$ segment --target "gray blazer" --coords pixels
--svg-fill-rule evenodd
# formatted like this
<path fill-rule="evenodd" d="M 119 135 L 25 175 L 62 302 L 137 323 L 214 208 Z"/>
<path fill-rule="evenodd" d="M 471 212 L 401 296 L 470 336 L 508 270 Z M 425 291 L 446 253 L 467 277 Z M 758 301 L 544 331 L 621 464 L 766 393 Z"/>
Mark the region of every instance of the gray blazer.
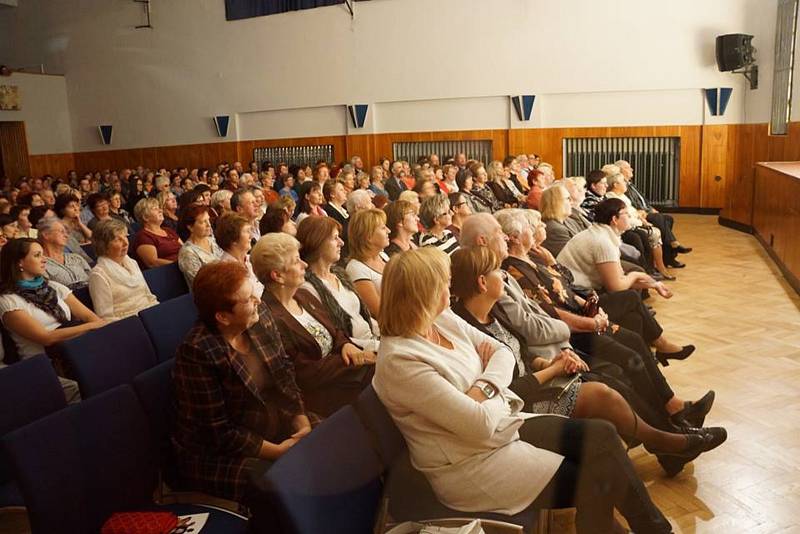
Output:
<path fill-rule="evenodd" d="M 550 359 L 558 354 L 562 348 L 572 348 L 569 342 L 570 338 L 570 330 L 568 325 L 562 321 L 551 317 L 535 302 L 526 296 L 516 280 L 508 275 L 504 284 L 506 293 L 497 301 L 509 318 L 515 330 L 525 337 L 528 347 L 528 353 L 533 356 L 539 356 Z"/>
<path fill-rule="evenodd" d="M 546 220 L 546 227 L 547 237 L 542 245 L 553 254 L 554 257 L 557 256 L 567 243 L 577 232 L 568 226 L 566 221 L 563 223 L 553 219 Z"/>

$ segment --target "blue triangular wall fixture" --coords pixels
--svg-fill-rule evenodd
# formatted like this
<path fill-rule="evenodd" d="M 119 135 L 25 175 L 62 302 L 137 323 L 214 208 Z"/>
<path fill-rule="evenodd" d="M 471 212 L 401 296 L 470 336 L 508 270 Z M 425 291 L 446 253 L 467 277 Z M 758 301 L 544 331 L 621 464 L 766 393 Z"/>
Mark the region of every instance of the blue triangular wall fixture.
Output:
<path fill-rule="evenodd" d="M 529 121 L 531 117 L 535 99 L 535 95 L 520 95 L 511 97 L 517 116 L 520 121 Z"/>
<path fill-rule="evenodd" d="M 720 88 L 719 103 L 719 115 L 724 115 L 726 109 L 732 94 L 733 88 Z"/>
<path fill-rule="evenodd" d="M 731 88 L 709 88 L 704 90 L 707 103 L 709 107 L 709 110 L 712 116 L 720 116 L 724 114 L 731 97 L 733 89 Z"/>
<path fill-rule="evenodd" d="M 105 145 L 110 145 L 112 140 L 112 135 L 113 125 L 99 125 L 98 128 L 101 138 L 102 143 Z"/>
<path fill-rule="evenodd" d="M 226 115 L 222 115 L 220 116 L 215 116 L 213 120 L 215 124 L 217 132 L 219 137 L 226 137 L 228 133 L 229 121 L 230 117 Z"/>
<path fill-rule="evenodd" d="M 368 110 L 368 104 L 357 104 L 348 106 L 348 111 L 354 127 L 357 128 L 363 128 L 365 123 L 366 117 Z"/>

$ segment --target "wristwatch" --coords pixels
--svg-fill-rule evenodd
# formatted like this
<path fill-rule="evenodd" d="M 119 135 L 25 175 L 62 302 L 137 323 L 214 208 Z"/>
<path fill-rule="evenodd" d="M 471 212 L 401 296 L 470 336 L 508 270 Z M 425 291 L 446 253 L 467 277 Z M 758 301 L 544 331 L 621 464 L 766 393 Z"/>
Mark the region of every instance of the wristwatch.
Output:
<path fill-rule="evenodd" d="M 496 387 L 492 384 L 483 380 L 479 380 L 474 383 L 474 387 L 476 387 L 488 398 L 486 399 L 490 399 L 497 395 L 498 391 Z"/>

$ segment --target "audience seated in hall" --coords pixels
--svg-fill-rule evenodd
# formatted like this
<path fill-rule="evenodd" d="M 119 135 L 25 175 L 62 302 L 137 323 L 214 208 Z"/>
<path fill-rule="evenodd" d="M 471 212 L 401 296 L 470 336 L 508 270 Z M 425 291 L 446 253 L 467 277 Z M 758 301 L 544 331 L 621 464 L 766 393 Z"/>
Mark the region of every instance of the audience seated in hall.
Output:
<path fill-rule="evenodd" d="M 325 417 L 356 399 L 361 390 L 369 384 L 374 370 L 375 354 L 358 347 L 352 343 L 345 332 L 335 325 L 325 306 L 308 291 L 301 288 L 305 282 L 306 263 L 299 256 L 300 243 L 293 237 L 284 233 L 274 233 L 264 236 L 252 250 L 253 267 L 257 277 L 264 284 L 265 290 L 262 299 L 269 309 L 276 322 L 285 351 L 294 365 L 298 382 L 308 409 Z"/>
<path fill-rule="evenodd" d="M 674 235 L 674 219 L 655 210 L 633 186 L 633 168 L 623 160 L 583 176 L 557 180 L 553 168 L 533 153 L 479 161 L 462 154 L 380 160 L 370 168 L 359 156 L 343 162 L 223 162 L 205 169 L 121 169 L 21 180 L 0 192 L 0 212 L 11 211 L 0 252 L 3 366 L 47 350 L 52 356 L 69 401 L 79 401 L 78 387 L 58 358 L 57 343 L 158 304 L 141 271 L 175 262 L 188 282 L 200 318 L 177 349 L 173 379 L 177 416 L 170 434 L 183 487 L 248 505 L 261 488 L 251 484 L 319 422 L 355 400 L 371 382 L 408 443 L 412 463 L 425 475 L 442 503 L 457 510 L 515 513 L 528 507 L 577 506 L 577 532 L 604 532 L 614 527 L 614 507 L 639 531 L 668 533 L 671 529 L 634 470 L 619 437 L 632 446 L 642 443 L 670 476 L 726 440 L 725 428 L 703 428 L 715 398 L 713 390 L 692 403 L 675 392 L 659 367 L 689 357 L 696 347 L 676 345 L 641 299 L 645 289 L 669 299 L 672 290 L 645 272 L 683 267 L 676 255 L 689 252 Z M 88 285 L 93 312 L 70 293 Z M 602 484 L 610 490 L 601 498 L 583 491 L 586 484 Z M 467 474 L 485 481 L 479 492 L 463 480 Z M 85 258 L 93 249 L 98 261 L 92 270 Z M 448 459 L 430 453 L 434 441 Z M 38 241 L 20 238 L 38 228 Z"/>
<path fill-rule="evenodd" d="M 517 361 L 506 345 L 477 330 L 448 310 L 450 273 L 448 256 L 432 246 L 398 255 L 387 266 L 383 300 L 379 317 L 382 339 L 373 386 L 407 441 L 412 463 L 425 474 L 437 497 L 447 506 L 467 512 L 489 511 L 515 515 L 530 506 L 548 508 L 552 503 L 567 501 L 578 508 L 576 521 L 579 532 L 613 532 L 615 522 L 612 509 L 618 508 L 634 529 L 644 532 L 671 532 L 670 524 L 650 499 L 610 424 L 595 420 L 574 420 L 557 417 L 522 418 L 523 401 L 509 388 Z M 579 488 L 605 484 L 612 488 L 603 500 Z M 463 483 L 467 476 L 481 481 L 480 485 Z M 410 316 L 408 309 L 419 310 Z"/>
<path fill-rule="evenodd" d="M 454 312 L 477 329 L 508 346 L 515 357 L 516 364 L 509 388 L 523 400 L 525 412 L 554 414 L 577 418 L 594 418 L 605 419 L 613 424 L 622 438 L 630 442 L 641 441 L 651 453 L 658 454 L 661 461 L 674 468 L 719 445 L 726 439 L 726 433 L 722 428 L 704 429 L 692 434 L 680 433 L 678 427 L 666 431 L 655 428 L 642 419 L 620 394 L 588 374 L 581 376 L 577 373 L 590 371 L 588 365 L 574 353 L 564 352 L 549 360 L 529 354 L 523 338 L 497 304 L 504 291 L 500 260 L 489 247 L 474 247 L 454 252 L 451 261 L 453 291 L 458 300 L 453 307 Z"/>
<path fill-rule="evenodd" d="M 256 298 L 246 268 L 237 262 L 215 262 L 201 268 L 194 280 L 193 296 L 200 318 L 177 350 L 173 375 L 176 404 L 176 422 L 172 436 L 179 471 L 187 487 L 241 503 L 247 493 L 249 476 L 265 469 L 311 431 L 314 416 L 307 413 L 295 377 L 294 369 L 281 344 L 278 329 L 267 307 Z"/>

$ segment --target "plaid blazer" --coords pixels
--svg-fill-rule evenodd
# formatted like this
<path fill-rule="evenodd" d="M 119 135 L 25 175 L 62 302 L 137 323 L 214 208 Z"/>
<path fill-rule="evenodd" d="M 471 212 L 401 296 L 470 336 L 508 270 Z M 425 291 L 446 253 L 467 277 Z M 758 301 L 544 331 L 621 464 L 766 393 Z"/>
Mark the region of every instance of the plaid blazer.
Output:
<path fill-rule="evenodd" d="M 240 500 L 246 484 L 247 469 L 257 457 L 263 441 L 280 442 L 292 434 L 291 418 L 306 412 L 295 378 L 292 364 L 284 351 L 279 334 L 268 308 L 262 304 L 258 308 L 259 320 L 248 332 L 254 350 L 265 369 L 266 384 L 261 389 L 257 386 L 242 356 L 229 345 L 217 330 L 200 321 L 191 329 L 177 351 L 173 376 L 176 405 L 176 424 L 172 438 L 181 474 L 193 488 L 233 500 Z"/>
<path fill-rule="evenodd" d="M 324 357 L 317 341 L 269 291 L 265 290 L 262 296 L 263 303 L 267 305 L 278 326 L 286 352 L 294 363 L 298 384 L 309 409 L 323 416 L 328 416 L 341 407 L 355 400 L 361 390 L 370 383 L 374 370 L 374 366 L 351 367 L 346 365 L 341 357 L 341 349 L 345 343 L 351 343 L 345 332 L 336 328 L 329 316 L 327 309 L 311 293 L 304 289 L 298 289 L 294 297 L 298 304 L 324 326 L 333 337 L 333 347 L 330 354 Z"/>

